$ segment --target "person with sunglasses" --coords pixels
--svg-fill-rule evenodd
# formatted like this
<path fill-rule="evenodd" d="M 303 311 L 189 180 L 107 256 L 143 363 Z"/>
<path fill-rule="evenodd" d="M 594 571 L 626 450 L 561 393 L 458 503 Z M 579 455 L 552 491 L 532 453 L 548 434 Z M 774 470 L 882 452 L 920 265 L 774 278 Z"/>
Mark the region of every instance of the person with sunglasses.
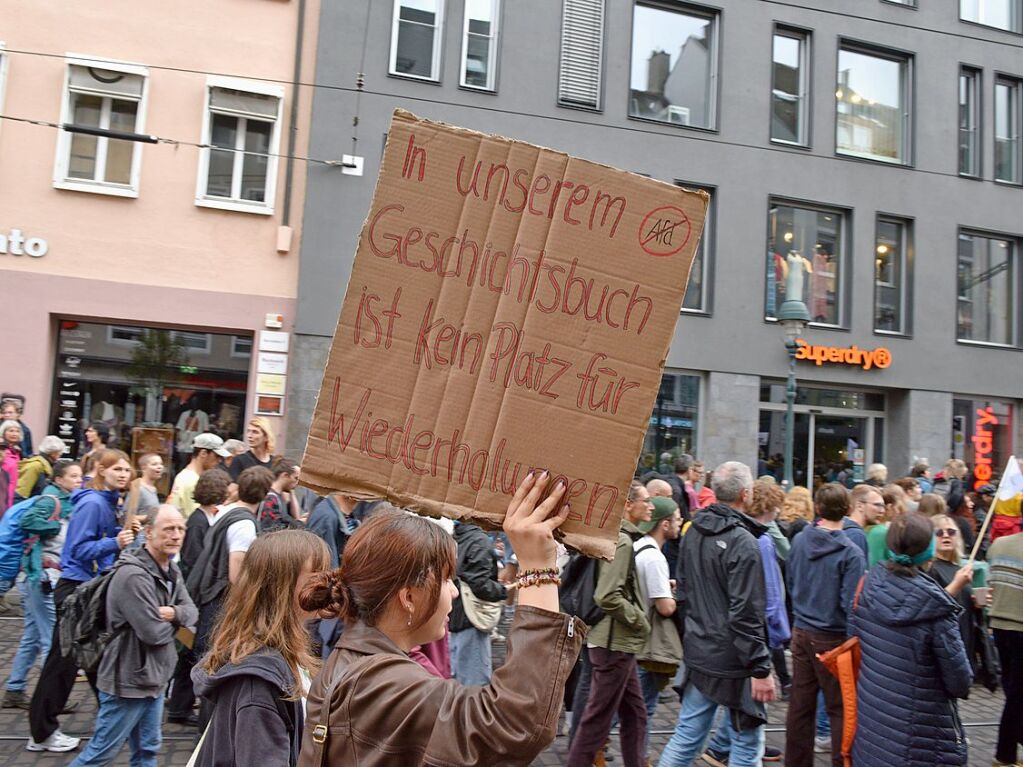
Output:
<path fill-rule="evenodd" d="M 977 634 L 976 627 L 983 624 L 983 613 L 981 608 L 990 600 L 987 591 L 981 592 L 983 605 L 976 604 L 972 587 L 973 567 L 971 563 L 963 564 L 965 554 L 963 536 L 957 521 L 949 515 L 939 515 L 931 519 L 935 532 L 935 557 L 929 565 L 928 572 L 963 608 L 957 619 L 965 650 L 975 674 L 977 670 L 976 638 Z"/>

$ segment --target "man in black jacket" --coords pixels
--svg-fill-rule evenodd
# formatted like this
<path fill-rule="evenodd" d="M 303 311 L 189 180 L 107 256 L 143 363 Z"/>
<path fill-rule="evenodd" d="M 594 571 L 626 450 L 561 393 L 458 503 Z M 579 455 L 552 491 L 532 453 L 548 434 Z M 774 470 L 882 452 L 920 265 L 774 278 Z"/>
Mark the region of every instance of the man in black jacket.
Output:
<path fill-rule="evenodd" d="M 471 621 L 468 613 L 474 611 L 463 604 L 465 597 L 461 596 L 466 587 L 476 599 L 484 603 L 501 603 L 507 598 L 509 588 L 497 580 L 497 559 L 493 543 L 483 530 L 474 524 L 456 522 L 454 532 L 457 548 L 457 572 L 460 594 L 454 601 L 449 618 L 451 664 L 454 678 L 464 685 L 485 685 L 489 683 L 492 669 L 490 631 L 482 630 Z"/>
<path fill-rule="evenodd" d="M 688 767 L 702 754 L 719 705 L 728 709 L 722 725 L 732 730 L 729 767 L 760 767 L 764 751 L 765 703 L 775 699 L 775 686 L 766 639 L 766 596 L 762 562 L 756 538 L 767 530 L 744 512 L 752 498 L 753 477 L 748 466 L 737 462 L 727 462 L 714 469 L 712 487 L 718 502 L 696 515 L 690 529 L 683 539 L 677 573 L 679 610 L 684 617 L 684 652 L 686 672 L 678 724 L 660 759 L 661 767 Z"/>

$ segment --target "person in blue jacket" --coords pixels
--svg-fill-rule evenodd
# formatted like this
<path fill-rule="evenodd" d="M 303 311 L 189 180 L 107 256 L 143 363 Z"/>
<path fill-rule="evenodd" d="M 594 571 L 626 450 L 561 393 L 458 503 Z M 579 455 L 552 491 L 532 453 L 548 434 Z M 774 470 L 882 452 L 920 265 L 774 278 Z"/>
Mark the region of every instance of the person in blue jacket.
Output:
<path fill-rule="evenodd" d="M 31 734 L 27 749 L 31 751 L 68 751 L 78 747 L 79 739 L 64 735 L 59 729 L 58 715 L 62 712 L 73 687 L 77 669 L 73 659 L 64 656 L 59 643 L 59 621 L 64 601 L 79 585 L 90 580 L 111 567 L 121 550 L 133 542 L 140 526 L 136 520 L 122 528 L 118 516 L 120 497 L 133 475 L 129 457 L 119 450 L 103 449 L 94 459 L 93 476 L 87 486 L 72 493 L 70 497 L 73 508 L 60 561 L 61 574 L 53 593 L 58 618 L 47 657 L 30 703 L 29 718 Z M 89 682 L 95 692 L 95 674 L 89 674 Z"/>
<path fill-rule="evenodd" d="M 929 518 L 917 513 L 907 513 L 891 521 L 886 540 L 891 561 L 878 563 L 869 571 L 851 620 L 853 633 L 861 639 L 862 662 L 857 685 L 858 724 L 851 757 L 856 767 L 914 767 L 928 765 L 963 767 L 968 764 L 966 740 L 955 700 L 967 696 L 972 682 L 972 673 L 956 620 L 961 606 L 920 568 L 936 553 L 933 529 Z"/>

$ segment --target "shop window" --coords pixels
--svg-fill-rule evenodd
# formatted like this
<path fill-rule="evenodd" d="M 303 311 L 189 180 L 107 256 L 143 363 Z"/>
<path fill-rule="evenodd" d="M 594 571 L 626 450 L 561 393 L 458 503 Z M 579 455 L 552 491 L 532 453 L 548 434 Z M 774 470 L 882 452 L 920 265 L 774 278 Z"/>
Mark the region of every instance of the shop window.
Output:
<path fill-rule="evenodd" d="M 392 33 L 389 70 L 390 74 L 436 81 L 440 80 L 440 57 L 443 28 L 444 0 L 395 0 L 393 8 Z"/>
<path fill-rule="evenodd" d="M 80 455 L 85 430 L 90 422 L 101 421 L 111 428 L 113 447 L 129 450 L 138 445 L 137 432 L 144 427 L 148 437 L 164 434 L 165 458 L 179 468 L 188 458 L 184 449 L 196 424 L 225 438 L 241 436 L 246 405 L 249 360 L 234 357 L 233 335 L 174 329 L 60 320 L 50 432 L 63 438 L 73 456 Z"/>
<path fill-rule="evenodd" d="M 713 262 L 715 235 L 714 229 L 715 217 L 715 190 L 709 187 L 682 182 L 678 185 L 686 188 L 706 191 L 711 195 L 703 232 L 693 259 L 688 282 L 681 310 L 697 313 L 710 313 L 711 309 L 710 291 L 713 272 Z"/>
<path fill-rule="evenodd" d="M 992 400 L 979 400 L 964 398 L 954 398 L 953 403 L 952 457 L 962 460 L 972 467 L 972 477 L 975 489 L 989 482 L 996 484 L 1013 453 L 1013 408 L 1011 403 Z"/>
<path fill-rule="evenodd" d="M 1002 345 L 1013 345 L 1015 341 L 1015 318 L 1016 284 L 1014 253 L 1016 243 L 1012 240 L 960 231 L 958 254 L 957 337 L 961 341 L 971 341 Z"/>
<path fill-rule="evenodd" d="M 144 122 L 147 69 L 141 66 L 89 60 L 69 59 L 60 122 L 87 129 L 135 133 L 142 132 Z M 138 142 L 66 131 L 58 131 L 54 184 L 58 188 L 130 197 L 137 197 L 141 148 Z"/>
<path fill-rule="evenodd" d="M 836 152 L 840 154 L 878 161 L 904 164 L 909 162 L 910 108 L 910 82 L 911 58 L 900 54 L 873 51 L 844 44 L 839 51 L 836 97 Z"/>
<path fill-rule="evenodd" d="M 605 0 L 563 0 L 562 29 L 559 69 L 558 102 L 564 106 L 599 110 L 602 72 Z"/>
<path fill-rule="evenodd" d="M 769 208 L 767 248 L 768 257 L 766 265 L 767 289 L 765 316 L 769 319 L 774 319 L 783 302 L 789 297 L 802 300 L 808 309 L 812 322 L 820 325 L 841 326 L 844 321 L 841 292 L 844 268 L 843 237 L 843 213 L 830 209 L 799 206 L 773 201 Z"/>
<path fill-rule="evenodd" d="M 211 148 L 202 150 L 196 205 L 265 214 L 272 214 L 275 195 L 283 88 L 274 85 L 211 76 L 208 80 L 204 135 Z"/>
<path fill-rule="evenodd" d="M 1021 0 L 960 0 L 960 20 L 966 21 L 1012 32 L 1020 32 Z"/>
<path fill-rule="evenodd" d="M 879 332 L 901 334 L 908 333 L 907 311 L 907 295 L 910 282 L 908 271 L 909 236 L 911 229 L 908 221 L 882 216 L 877 219 L 874 254 L 875 310 L 874 330 Z"/>
<path fill-rule="evenodd" d="M 967 176 L 979 176 L 981 172 L 980 167 L 980 147 L 979 143 L 981 115 L 979 98 L 981 81 L 981 71 L 970 67 L 961 67 L 959 77 L 959 174 Z"/>
<path fill-rule="evenodd" d="M 680 5 L 665 6 L 636 3 L 634 8 L 629 115 L 687 127 L 716 128 L 717 52 L 717 36 L 718 16 L 716 12 L 694 6 Z"/>
<path fill-rule="evenodd" d="M 682 454 L 697 455 L 697 438 L 701 377 L 697 375 L 673 372 L 662 374 L 662 379 L 653 411 L 650 418 L 637 472 L 638 477 L 649 471 L 658 471 L 662 473 L 672 473 L 675 458 Z"/>
<path fill-rule="evenodd" d="M 771 141 L 799 145 L 808 145 L 807 125 L 810 61 L 810 37 L 806 32 L 779 27 L 775 31 L 772 43 L 772 88 Z"/>
<path fill-rule="evenodd" d="M 496 88 L 496 70 L 498 39 L 498 26 L 500 11 L 500 0 L 466 0 L 462 50 L 461 73 L 461 86 L 491 91 Z"/>
<path fill-rule="evenodd" d="M 1020 129 L 1021 121 L 1021 93 L 1023 81 L 999 76 L 994 85 L 994 122 L 995 180 L 1016 183 L 1021 183 L 1021 153 Z"/>

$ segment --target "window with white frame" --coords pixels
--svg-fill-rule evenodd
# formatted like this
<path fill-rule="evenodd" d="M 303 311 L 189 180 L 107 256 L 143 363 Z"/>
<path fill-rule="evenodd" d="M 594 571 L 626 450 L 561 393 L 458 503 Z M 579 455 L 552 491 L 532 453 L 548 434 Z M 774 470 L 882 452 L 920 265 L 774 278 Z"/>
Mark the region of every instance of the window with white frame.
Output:
<path fill-rule="evenodd" d="M 850 44 L 843 44 L 839 51 L 836 97 L 837 126 L 836 153 L 868 159 L 897 163 L 909 163 L 910 107 L 910 59 L 907 55 L 858 48 Z"/>
<path fill-rule="evenodd" d="M 0 114 L 3 114 L 4 101 L 8 64 L 8 57 L 5 51 L 5 43 L 0 40 Z M 0 120 L 0 125 L 2 125 L 3 120 Z"/>
<path fill-rule="evenodd" d="M 1023 0 L 960 0 L 960 20 L 967 21 L 1008 31 L 1021 32 L 1021 7 Z"/>
<path fill-rule="evenodd" d="M 1023 81 L 1007 77 L 998 77 L 995 82 L 994 91 L 994 175 L 996 180 L 1013 183 L 1021 183 L 1021 147 L 1020 134 Z"/>
<path fill-rule="evenodd" d="M 147 70 L 140 66 L 87 59 L 69 58 L 65 83 L 61 122 L 86 129 L 127 133 L 140 133 L 144 122 Z M 137 196 L 141 146 L 138 142 L 101 135 L 61 131 L 58 136 L 54 183 L 60 188 L 127 196 Z"/>
<path fill-rule="evenodd" d="M 461 77 L 460 84 L 465 87 L 494 91 L 496 84 L 496 70 L 500 0 L 466 0 L 462 50 Z"/>
<path fill-rule="evenodd" d="M 444 0 L 394 0 L 389 70 L 390 74 L 436 81 L 440 80 L 440 56 L 443 27 Z"/>
<path fill-rule="evenodd" d="M 605 0 L 563 0 L 561 45 L 559 67 L 558 101 L 561 106 L 597 110 L 601 108 L 601 91 L 605 10 Z"/>
<path fill-rule="evenodd" d="M 250 357 L 253 349 L 253 338 L 250 336 L 243 336 L 231 335 L 231 356 L 241 358 Z"/>
<path fill-rule="evenodd" d="M 272 212 L 275 195 L 283 89 L 263 83 L 254 83 L 226 78 L 209 78 L 203 143 L 211 145 L 202 152 L 199 185 L 196 203 L 203 206 L 264 213 Z"/>
<path fill-rule="evenodd" d="M 772 53 L 772 95 L 771 140 L 776 142 L 803 145 L 808 143 L 806 120 L 809 73 L 809 36 L 806 32 L 777 27 L 773 36 Z"/>
<path fill-rule="evenodd" d="M 718 15 L 716 11 L 688 5 L 666 6 L 636 2 L 634 7 L 629 115 L 690 127 L 716 128 L 717 64 L 717 39 Z"/>

